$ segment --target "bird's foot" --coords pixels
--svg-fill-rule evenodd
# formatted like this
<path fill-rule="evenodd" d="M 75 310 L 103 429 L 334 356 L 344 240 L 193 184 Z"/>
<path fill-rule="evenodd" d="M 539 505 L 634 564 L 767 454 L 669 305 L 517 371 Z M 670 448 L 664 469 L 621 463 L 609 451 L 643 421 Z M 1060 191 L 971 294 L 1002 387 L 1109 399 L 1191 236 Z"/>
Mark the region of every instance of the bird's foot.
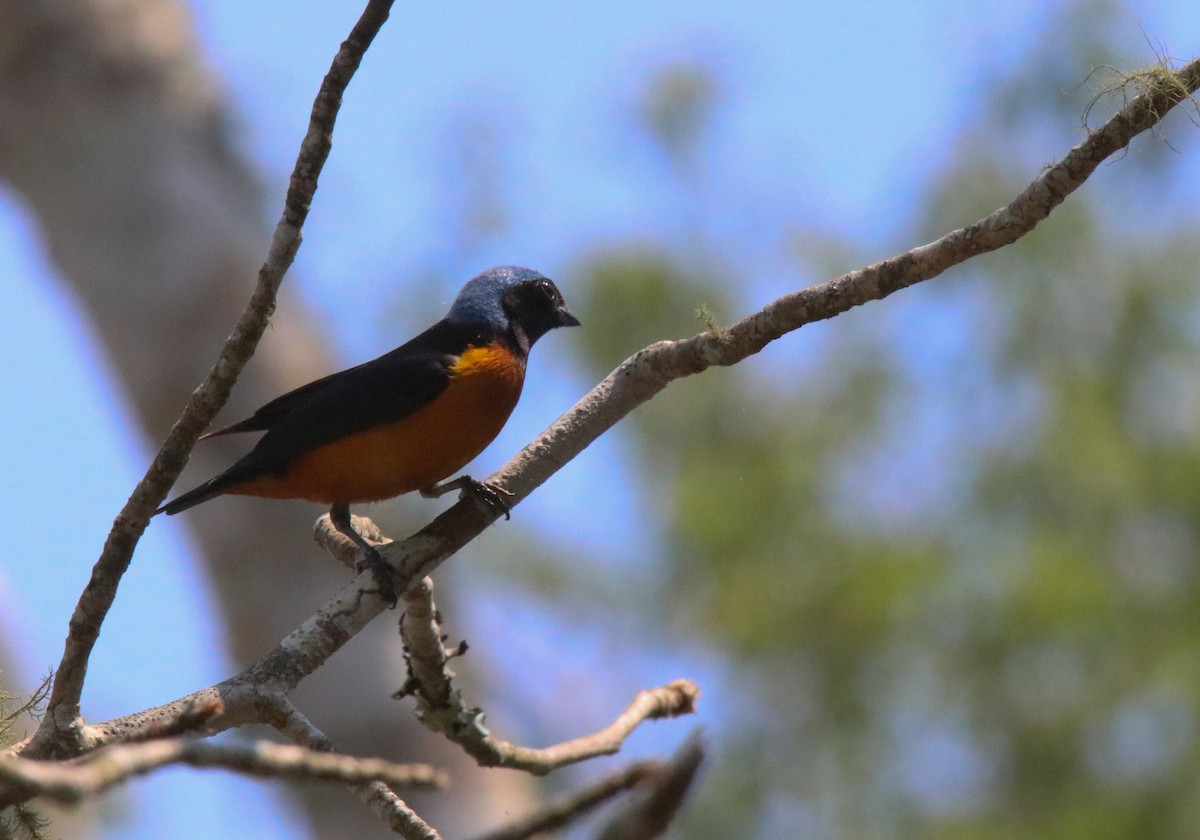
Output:
<path fill-rule="evenodd" d="M 502 514 L 505 520 L 511 519 L 511 508 L 509 500 L 514 497 L 513 493 L 497 485 L 470 479 L 460 491 L 460 498 L 472 497 L 486 512 Z"/>
<path fill-rule="evenodd" d="M 452 490 L 460 490 L 460 499 L 472 497 L 486 513 L 498 515 L 502 514 L 506 520 L 511 518 L 511 506 L 509 501 L 515 494 L 494 484 L 476 480 L 466 475 L 457 478 L 432 487 L 419 489 L 420 494 L 427 498 L 437 498 Z"/>
<path fill-rule="evenodd" d="M 334 528 L 350 540 L 364 555 L 356 564 L 356 569 L 360 573 L 369 568 L 377 584 L 379 595 L 394 608 L 398 604 L 397 591 L 396 570 L 386 561 L 381 553 L 354 529 L 348 503 L 341 502 L 332 504 L 329 514 L 330 521 Z"/>
<path fill-rule="evenodd" d="M 398 604 L 396 570 L 386 560 L 380 552 L 373 547 L 367 546 L 362 557 L 357 564 L 356 568 L 360 573 L 369 569 L 377 585 L 380 597 L 387 601 L 390 607 L 394 608 Z"/>

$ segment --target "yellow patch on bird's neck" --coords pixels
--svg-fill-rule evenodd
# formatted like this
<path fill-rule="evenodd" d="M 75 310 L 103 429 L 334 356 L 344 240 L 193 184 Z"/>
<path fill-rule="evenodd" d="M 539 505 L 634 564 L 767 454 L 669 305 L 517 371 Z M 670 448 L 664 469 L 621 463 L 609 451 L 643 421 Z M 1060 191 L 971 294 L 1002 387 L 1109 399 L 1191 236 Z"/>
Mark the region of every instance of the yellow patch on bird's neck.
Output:
<path fill-rule="evenodd" d="M 525 363 L 524 359 L 498 342 L 482 346 L 471 346 L 458 356 L 457 361 L 450 368 L 451 376 L 456 377 L 481 375 L 488 376 L 495 376 L 518 381 L 523 380 Z"/>

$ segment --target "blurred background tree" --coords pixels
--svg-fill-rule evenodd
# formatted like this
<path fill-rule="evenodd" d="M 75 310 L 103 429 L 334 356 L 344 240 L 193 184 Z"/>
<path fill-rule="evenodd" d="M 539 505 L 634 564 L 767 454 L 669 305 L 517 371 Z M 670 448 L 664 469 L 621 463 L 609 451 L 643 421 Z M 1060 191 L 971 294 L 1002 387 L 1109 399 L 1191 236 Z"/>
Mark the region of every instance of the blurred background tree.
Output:
<path fill-rule="evenodd" d="M 664 536 L 662 587 L 644 594 L 651 624 L 668 603 L 675 633 L 715 648 L 746 696 L 721 741 L 721 761 L 678 834 L 689 838 L 755 836 L 1078 838 L 1188 837 L 1196 822 L 1199 783 L 1196 732 L 1200 671 L 1196 658 L 1198 462 L 1197 219 L 1192 202 L 1171 201 L 1170 189 L 1184 160 L 1161 139 L 1144 142 L 1026 240 L 951 277 L 840 319 L 808 347 L 819 356 L 796 375 L 779 359 L 761 359 L 756 377 L 730 372 L 684 384 L 634 419 Z M 1016 75 L 990 82 L 979 100 L 999 104 L 972 119 L 901 241 L 917 243 L 983 215 L 1021 189 L 1038 162 L 1031 137 L 1065 149 L 1089 96 L 1117 75 L 1091 69 L 1116 62 L 1108 35 L 1130 24 L 1120 9 L 1078 4 L 1061 9 Z M 584 322 L 611 327 L 587 331 L 587 351 L 599 370 L 619 340 L 685 333 L 689 302 L 735 317 L 720 291 L 750 287 L 760 278 L 737 244 L 690 229 L 652 246 L 598 248 L 580 264 L 590 286 Z M 703 166 L 690 160 L 702 143 L 706 101 L 693 92 L 719 87 L 698 67 L 671 69 L 652 84 L 646 126 L 696 202 L 704 202 Z M 818 278 L 869 260 L 878 243 L 847 241 L 832 249 L 820 230 L 797 229 L 797 259 Z M 1137 180 L 1151 188 L 1136 205 L 1128 199 Z M 628 300 L 636 320 L 605 304 Z"/>
<path fill-rule="evenodd" d="M 452 633 L 467 635 L 474 652 L 462 663 L 495 727 L 524 742 L 552 741 L 606 718 L 636 687 L 684 674 L 698 678 L 712 758 L 673 837 L 1190 838 L 1200 817 L 1197 525 L 1200 513 L 1200 371 L 1195 127 L 1176 115 L 1159 138 L 1142 138 L 1021 243 L 930 283 L 792 336 L 741 366 L 678 383 L 637 413 L 518 512 L 438 574 Z M 732 321 L 777 295 L 931 239 L 1008 201 L 1049 158 L 1075 143 L 1090 100 L 1119 77 L 1160 48 L 1140 32 L 1136 7 L 1072 0 L 1046 7 L 1038 37 L 1008 62 L 981 57 L 956 131 L 929 137 L 934 169 L 896 175 L 912 192 L 905 214 L 883 231 L 825 225 L 822 207 L 780 197 L 795 182 L 727 165 L 727 115 L 748 93 L 729 77 L 720 47 L 651 63 L 609 130 L 633 132 L 641 157 L 608 160 L 614 182 L 636 171 L 656 224 L 574 237 L 555 266 L 515 254 L 558 278 L 586 327 L 534 356 L 554 395 L 577 393 L 642 345 Z M 410 278 L 377 322 L 381 349 L 442 309 L 430 287 L 445 293 L 511 243 L 521 216 L 556 212 L 529 202 L 541 170 L 521 152 L 529 118 L 481 93 L 450 110 L 425 189 L 438 235 L 402 273 Z M 373 514 L 393 534 L 421 521 L 417 508 L 401 504 Z M 542 425 L 567 403 L 531 391 L 526 397 Z M 687 722 L 631 745 L 666 752 Z M 596 772 L 584 767 L 549 779 L 551 792 Z M 509 453 L 526 429 L 506 434 L 497 448 Z M 397 273 L 384 244 L 379 276 Z M 841 92 L 872 107 L 868 88 Z M 359 318 L 343 343 L 364 343 Z M 840 131 L 814 114 L 812 131 Z M 322 192 L 310 226 L 321 226 Z"/>
<path fill-rule="evenodd" d="M 1200 515 L 1200 362 L 1197 269 L 1200 262 L 1194 194 L 1179 189 L 1194 127 L 1177 120 L 1171 137 L 1145 138 L 1030 237 L 951 276 L 841 318 L 790 348 L 771 348 L 749 370 L 717 371 L 678 385 L 632 418 L 628 434 L 660 543 L 656 584 L 620 598 L 649 636 L 671 627 L 666 644 L 705 647 L 736 688 L 737 704 L 721 710 L 717 763 L 675 835 L 688 838 L 797 837 L 1147 838 L 1191 836 L 1200 810 L 1196 716 L 1200 701 L 1197 555 Z M 706 131 L 723 86 L 710 67 L 699 63 L 668 66 L 650 80 L 636 114 L 690 210 L 660 237 L 591 245 L 574 266 L 572 286 L 585 285 L 586 362 L 595 377 L 636 346 L 697 331 L 697 306 L 728 322 L 744 312 L 763 282 L 753 250 L 708 222 L 729 197 L 707 181 Z M 908 224 L 885 241 L 849 240 L 786 218 L 761 220 L 768 229 L 791 232 L 799 272 L 829 277 L 981 217 L 1021 189 L 1047 152 L 1071 145 L 1089 101 L 1121 78 L 1115 69 L 1134 20 L 1117 4 L 1072 3 L 1059 8 L 1016 72 L 983 83 L 978 101 L 992 104 L 969 118 Z M 546 589 L 548 607 L 609 621 L 619 583 L 599 575 Z"/>

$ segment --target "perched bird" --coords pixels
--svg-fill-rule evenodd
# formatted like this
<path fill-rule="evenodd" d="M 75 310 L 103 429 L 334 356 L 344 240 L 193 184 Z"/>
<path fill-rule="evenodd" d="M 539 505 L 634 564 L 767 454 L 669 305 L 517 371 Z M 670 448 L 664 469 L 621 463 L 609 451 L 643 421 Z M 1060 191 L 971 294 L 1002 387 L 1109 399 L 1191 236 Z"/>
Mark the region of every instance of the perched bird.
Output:
<path fill-rule="evenodd" d="M 497 436 L 517 403 L 522 389 L 528 353 L 533 344 L 552 328 L 578 325 L 554 283 L 536 271 L 518 267 L 495 267 L 467 282 L 442 320 L 397 349 L 371 361 L 302 386 L 262 406 L 249 418 L 205 435 L 201 439 L 238 432 L 266 431 L 251 451 L 225 471 L 155 511 L 172 515 L 223 494 L 306 500 L 329 505 L 332 525 L 362 549 L 384 592 L 392 593 L 389 565 L 351 526 L 350 504 L 388 499 L 415 490 L 432 499 L 456 488 L 507 514 L 508 506 L 501 490 L 466 476 L 438 484 L 472 460 Z"/>

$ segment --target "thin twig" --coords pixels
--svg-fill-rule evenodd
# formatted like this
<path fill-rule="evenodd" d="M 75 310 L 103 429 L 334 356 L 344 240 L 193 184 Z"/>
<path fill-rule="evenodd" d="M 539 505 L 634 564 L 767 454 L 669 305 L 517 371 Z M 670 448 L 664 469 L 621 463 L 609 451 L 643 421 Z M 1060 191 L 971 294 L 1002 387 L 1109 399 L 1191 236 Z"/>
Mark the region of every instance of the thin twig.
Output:
<path fill-rule="evenodd" d="M 371 808 L 373 812 L 394 831 L 406 840 L 442 840 L 435 829 L 427 823 L 410 807 L 383 781 L 377 781 L 350 783 L 349 789 Z M 278 703 L 278 716 L 274 724 L 280 732 L 300 746 L 320 752 L 332 752 L 335 748 L 333 741 L 285 698 L 281 698 Z M 444 787 L 448 781 L 445 775 L 437 771 L 431 771 L 438 773 L 440 787 Z"/>
<path fill-rule="evenodd" d="M 392 790 L 380 781 L 354 786 L 355 792 L 388 827 L 406 840 L 442 840 L 441 836 L 432 825 L 426 822 Z"/>
<path fill-rule="evenodd" d="M 699 732 L 693 732 L 672 758 L 665 772 L 648 784 L 646 791 L 611 819 L 598 836 L 598 840 L 651 840 L 662 835 L 677 815 L 692 784 L 705 755 Z"/>
<path fill-rule="evenodd" d="M 444 645 L 441 619 L 433 600 L 433 580 L 427 576 L 418 584 L 409 588 L 404 594 L 405 612 L 400 623 L 400 631 L 405 647 L 405 658 L 410 674 L 408 683 L 396 696 L 415 694 L 420 698 L 422 716 L 428 710 L 445 710 L 454 717 L 465 713 L 471 720 L 480 714 L 478 710 L 465 710 L 459 694 L 452 684 L 454 673 L 448 666 L 450 656 Z"/>
<path fill-rule="evenodd" d="M 452 683 L 453 673 L 447 667 L 449 657 L 444 647 L 440 619 L 432 597 L 432 581 L 426 578 L 419 585 L 409 588 L 404 595 L 406 614 L 400 629 L 405 642 L 411 684 L 402 693 L 415 693 L 418 703 L 417 717 L 430 729 L 441 733 L 459 745 L 482 766 L 498 766 L 544 775 L 563 766 L 618 751 L 629 734 L 643 721 L 694 713 L 700 689 L 690 680 L 680 679 L 659 688 L 640 691 L 619 717 L 606 727 L 590 735 L 544 748 L 524 747 L 493 737 L 483 724 L 484 713 L 479 709 L 468 707 Z"/>
<path fill-rule="evenodd" d="M 480 837 L 475 840 L 522 840 L 569 825 L 620 794 L 662 776 L 668 772 L 668 767 L 660 762 L 645 761 L 636 763 L 621 771 L 577 791 L 531 815 Z"/>
<path fill-rule="evenodd" d="M 42 796 L 68 804 L 164 766 L 182 764 L 200 768 L 221 768 L 259 777 L 293 777 L 359 784 L 373 782 L 430 788 L 443 788 L 449 783 L 445 774 L 427 765 L 405 765 L 372 758 L 357 758 L 266 741 L 243 744 L 213 744 L 182 738 L 170 738 L 139 743 L 115 744 L 71 762 L 46 762 L 14 757 L 0 759 L 0 781 L 23 792 L 25 796 Z"/>
<path fill-rule="evenodd" d="M 616 753 L 629 735 L 642 721 L 695 713 L 694 704 L 699 695 L 699 688 L 691 680 L 679 679 L 660 687 L 640 691 L 629 705 L 611 724 L 592 734 L 545 748 L 522 747 L 490 736 L 478 721 L 459 733 L 450 736 L 482 765 L 507 767 L 526 771 L 536 775 L 544 775 L 558 768 L 598 756 Z M 483 737 L 477 737 L 478 730 L 483 730 Z"/>
<path fill-rule="evenodd" d="M 393 0 L 369 0 L 367 7 L 338 52 L 314 102 L 309 127 L 294 168 L 281 219 L 276 228 L 253 295 L 210 373 L 196 390 L 142 479 L 116 518 L 87 584 L 70 619 L 69 631 L 45 717 L 32 741 L 35 751 L 44 756 L 68 756 L 88 747 L 80 714 L 80 700 L 90 654 L 136 546 L 153 513 L 186 464 L 195 441 L 225 403 L 238 376 L 253 353 L 275 306 L 277 292 L 301 242 L 301 230 L 317 186 L 317 180 L 329 152 L 331 134 L 343 93 L 368 47 L 387 17 Z"/>

